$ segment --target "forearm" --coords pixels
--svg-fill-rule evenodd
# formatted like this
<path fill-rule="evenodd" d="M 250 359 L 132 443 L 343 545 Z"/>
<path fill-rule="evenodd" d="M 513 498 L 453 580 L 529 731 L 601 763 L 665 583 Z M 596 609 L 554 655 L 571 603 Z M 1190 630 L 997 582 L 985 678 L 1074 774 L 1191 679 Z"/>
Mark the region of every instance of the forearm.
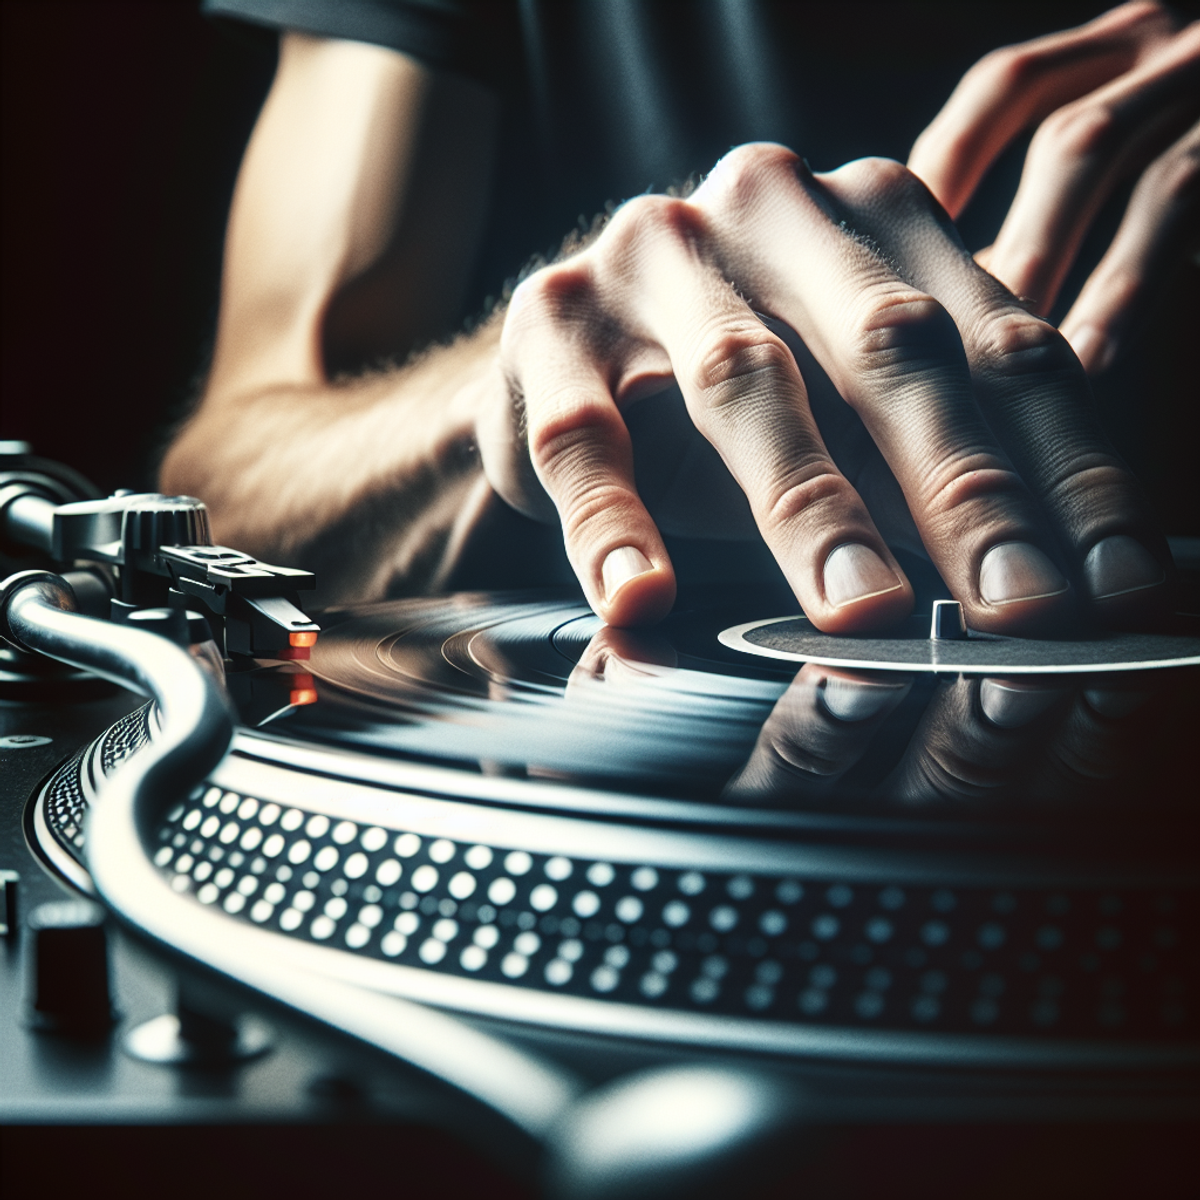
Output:
<path fill-rule="evenodd" d="M 435 585 L 482 496 L 482 479 L 474 442 L 475 417 L 486 393 L 495 387 L 500 320 L 495 318 L 471 335 L 430 351 L 405 367 L 351 381 L 273 387 L 246 394 L 209 389 L 195 417 L 181 430 L 164 459 L 160 481 L 164 490 L 197 495 L 209 506 L 215 539 L 271 560 L 299 564 L 318 572 L 324 602 L 420 593 Z"/>

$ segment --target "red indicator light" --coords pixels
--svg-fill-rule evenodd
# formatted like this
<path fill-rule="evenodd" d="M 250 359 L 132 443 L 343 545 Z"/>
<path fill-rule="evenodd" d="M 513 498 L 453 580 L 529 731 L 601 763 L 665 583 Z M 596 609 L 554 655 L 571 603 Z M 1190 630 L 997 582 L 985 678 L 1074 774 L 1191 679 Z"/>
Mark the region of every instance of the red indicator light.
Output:
<path fill-rule="evenodd" d="M 293 706 L 300 706 L 315 703 L 318 697 L 314 682 L 313 676 L 305 673 L 297 673 L 291 676 L 291 687 L 289 703 Z"/>
<path fill-rule="evenodd" d="M 298 631 L 289 634 L 289 643 L 292 647 L 299 648 L 307 648 L 311 647 L 316 643 L 318 635 L 317 631 Z"/>

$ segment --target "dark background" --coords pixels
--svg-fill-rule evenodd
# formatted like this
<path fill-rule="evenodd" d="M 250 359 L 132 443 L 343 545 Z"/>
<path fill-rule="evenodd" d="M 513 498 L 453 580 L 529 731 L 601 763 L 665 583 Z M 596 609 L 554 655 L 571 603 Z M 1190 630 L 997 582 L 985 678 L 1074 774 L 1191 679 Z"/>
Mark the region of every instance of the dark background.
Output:
<path fill-rule="evenodd" d="M 224 219 L 242 151 L 274 69 L 274 42 L 269 36 L 238 35 L 203 18 L 190 0 L 3 0 L 3 274 L 0 427 L 4 436 L 28 439 L 37 452 L 79 468 L 103 488 L 150 486 L 162 424 L 184 408 L 205 368 L 215 315 Z"/>
<path fill-rule="evenodd" d="M 78 467 L 104 489 L 153 486 L 156 458 L 173 422 L 182 418 L 204 375 L 215 316 L 223 225 L 240 157 L 275 64 L 272 36 L 203 19 L 194 0 L 0 0 L 3 23 L 3 268 L 0 436 L 27 439 L 37 452 Z M 1048 3 L 1036 5 L 804 5 L 795 10 L 811 31 L 812 59 L 805 69 L 843 84 L 839 100 L 805 142 L 815 167 L 827 166 L 820 136 L 848 123 L 882 144 L 837 146 L 848 154 L 878 151 L 901 155 L 967 65 L 999 41 L 1072 25 L 1103 9 L 1104 3 Z M 1194 341 L 1200 325 L 1200 269 L 1185 266 L 1153 319 L 1150 339 L 1097 388 L 1097 400 L 1115 443 L 1147 482 L 1171 533 L 1200 535 L 1200 514 L 1193 456 L 1198 434 Z M 990 186 L 963 217 L 964 236 L 973 247 L 989 241 L 1019 172 L 1023 147 L 1017 145 L 993 170 Z M 855 115 L 841 111 L 861 89 L 848 87 L 846 72 L 898 79 L 912 77 L 899 101 Z M 908 43 L 935 40 L 937 47 L 912 62 L 893 50 L 905 29 Z M 1093 260 L 1120 214 L 1112 205 L 1093 239 Z M 902 110 L 912 130 L 897 124 Z"/>

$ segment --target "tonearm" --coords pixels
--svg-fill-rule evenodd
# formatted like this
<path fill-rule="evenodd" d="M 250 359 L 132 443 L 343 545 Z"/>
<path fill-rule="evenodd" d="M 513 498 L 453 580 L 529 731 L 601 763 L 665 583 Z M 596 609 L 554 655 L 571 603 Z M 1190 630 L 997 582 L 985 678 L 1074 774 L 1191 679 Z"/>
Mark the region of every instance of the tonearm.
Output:
<path fill-rule="evenodd" d="M 58 572 L 73 589 L 81 612 L 123 623 L 131 613 L 149 608 L 201 609 L 227 658 L 306 659 L 320 629 L 301 609 L 298 593 L 316 586 L 311 572 L 268 564 L 236 550 L 213 544 L 205 505 L 195 497 L 119 491 L 106 498 L 97 498 L 90 486 L 73 472 L 31 454 L 0 454 L 0 573 L 11 583 L 23 569 Z"/>

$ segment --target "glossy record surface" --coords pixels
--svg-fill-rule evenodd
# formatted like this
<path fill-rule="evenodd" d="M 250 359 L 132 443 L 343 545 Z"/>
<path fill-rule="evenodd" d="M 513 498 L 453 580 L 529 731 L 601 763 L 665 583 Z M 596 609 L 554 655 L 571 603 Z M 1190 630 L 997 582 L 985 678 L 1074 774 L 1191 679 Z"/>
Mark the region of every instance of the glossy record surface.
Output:
<path fill-rule="evenodd" d="M 736 809 L 925 821 L 1071 823 L 1085 811 L 1089 828 L 1109 819 L 1146 829 L 1193 819 L 1186 746 L 1198 725 L 1197 669 L 939 674 L 916 670 L 867 670 L 767 659 L 722 645 L 721 632 L 785 609 L 782 597 L 727 591 L 698 593 L 653 631 L 611 631 L 573 598 L 466 595 L 435 601 L 399 602 L 326 613 L 310 665 L 317 701 L 296 707 L 268 698 L 287 686 L 270 670 L 232 681 L 247 725 L 276 736 L 453 766 L 475 774 L 547 781 Z M 1011 664 L 1020 660 L 1021 646 L 1010 641 L 1003 649 Z"/>

